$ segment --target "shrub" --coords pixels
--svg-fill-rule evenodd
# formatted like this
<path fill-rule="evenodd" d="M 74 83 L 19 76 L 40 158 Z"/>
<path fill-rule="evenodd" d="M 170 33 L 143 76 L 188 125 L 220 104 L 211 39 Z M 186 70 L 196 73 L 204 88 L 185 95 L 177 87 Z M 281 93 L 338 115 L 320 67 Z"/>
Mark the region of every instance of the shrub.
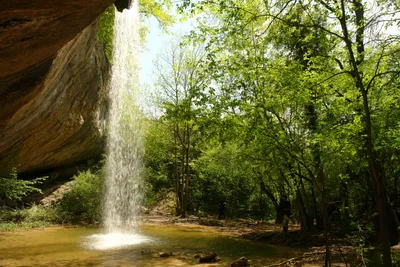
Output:
<path fill-rule="evenodd" d="M 97 34 L 97 40 L 101 42 L 104 48 L 105 54 L 110 63 L 112 59 L 113 47 L 114 25 L 115 13 L 115 9 L 113 5 L 112 5 L 104 12 L 100 15 L 99 22 L 99 26 Z"/>
<path fill-rule="evenodd" d="M 88 170 L 80 173 L 74 177 L 74 186 L 72 190 L 64 195 L 64 197 L 58 207 L 59 213 L 65 213 L 64 216 L 68 216 L 74 222 L 96 223 L 100 220 L 101 210 L 101 201 L 104 172 L 101 170 L 95 172 Z"/>
<path fill-rule="evenodd" d="M 4 209 L 0 210 L 0 232 L 5 231 L 11 231 L 18 228 L 26 228 L 45 227 L 55 223 L 61 223 L 66 220 L 62 215 L 64 214 L 60 212 L 55 208 L 53 207 L 46 207 L 39 205 L 33 205 L 29 208 L 21 209 Z"/>
<path fill-rule="evenodd" d="M 5 177 L 0 177 L 0 204 L 4 204 L 8 201 L 16 201 L 14 200 L 20 201 L 24 197 L 30 194 L 35 192 L 42 193 L 40 189 L 35 186 L 41 183 L 49 177 L 42 177 L 36 178 L 32 180 L 23 180 L 19 179 L 17 173 L 16 168 L 13 168 L 9 176 Z"/>

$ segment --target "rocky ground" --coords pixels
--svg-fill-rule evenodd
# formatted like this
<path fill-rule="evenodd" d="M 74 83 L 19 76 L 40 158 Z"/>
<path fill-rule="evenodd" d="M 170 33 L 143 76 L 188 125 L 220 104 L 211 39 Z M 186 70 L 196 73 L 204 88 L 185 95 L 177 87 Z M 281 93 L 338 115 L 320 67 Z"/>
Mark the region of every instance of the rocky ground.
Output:
<path fill-rule="evenodd" d="M 143 208 L 144 215 L 139 218 L 144 225 L 171 225 L 197 231 L 211 232 L 216 232 L 230 236 L 269 244 L 284 245 L 294 247 L 300 247 L 308 250 L 303 255 L 269 266 L 274 267 L 305 266 L 307 267 L 318 266 L 323 266 L 325 258 L 325 241 L 322 232 L 317 232 L 304 234 L 300 230 L 300 226 L 295 224 L 289 225 L 289 233 L 282 233 L 282 225 L 266 222 L 244 219 L 219 220 L 213 217 L 204 217 L 190 216 L 183 218 L 173 215 L 175 210 L 174 196 L 172 192 L 165 192 L 155 206 L 148 209 Z M 363 259 L 357 251 L 348 241 L 345 234 L 338 232 L 332 232 L 330 236 L 330 249 L 332 262 L 332 266 L 358 266 L 363 263 Z M 41 205 L 51 205 L 58 202 L 63 197 L 64 193 L 69 191 L 72 184 L 72 182 L 61 187 L 52 194 L 42 201 Z M 219 266 L 221 265 L 212 261 L 211 263 L 201 264 L 201 266 Z M 400 246 L 392 248 L 394 252 L 400 252 Z M 185 260 L 174 257 L 167 260 L 180 261 Z"/>
<path fill-rule="evenodd" d="M 298 225 L 290 225 L 288 234 L 282 233 L 282 226 L 271 223 L 264 223 L 242 219 L 234 220 L 219 220 L 212 218 L 200 218 L 193 216 L 186 218 L 181 218 L 173 216 L 157 215 L 149 215 L 142 218 L 143 223 L 150 225 L 155 225 L 159 224 L 166 225 L 171 224 L 180 227 L 195 229 L 197 231 L 216 232 L 221 233 L 238 238 L 242 238 L 270 244 L 287 245 L 297 247 L 303 247 L 309 249 L 304 254 L 298 257 L 287 260 L 277 264 L 271 265 L 268 267 L 279 267 L 304 266 L 308 267 L 319 266 L 323 266 L 325 258 L 325 253 L 324 240 L 321 233 L 310 234 L 304 235 L 300 233 Z M 332 241 L 332 245 L 330 246 L 332 266 L 357 266 L 363 261 L 354 247 L 350 246 L 346 239 L 336 236 Z M 208 266 L 219 266 L 214 263 Z"/>

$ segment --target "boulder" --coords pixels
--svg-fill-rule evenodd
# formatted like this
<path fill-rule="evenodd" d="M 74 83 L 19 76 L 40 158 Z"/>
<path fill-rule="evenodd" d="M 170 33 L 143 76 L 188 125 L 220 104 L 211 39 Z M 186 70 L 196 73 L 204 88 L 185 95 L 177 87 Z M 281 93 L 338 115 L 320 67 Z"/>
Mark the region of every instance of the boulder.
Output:
<path fill-rule="evenodd" d="M 207 255 L 200 256 L 199 263 L 205 263 L 216 262 L 217 254 L 213 252 L 214 253 L 211 253 Z"/>
<path fill-rule="evenodd" d="M 173 256 L 173 253 L 171 252 L 160 252 L 159 255 L 161 257 L 166 257 Z"/>
<path fill-rule="evenodd" d="M 241 257 L 230 265 L 232 267 L 244 267 L 249 266 L 249 262 L 247 258 L 243 257 Z"/>

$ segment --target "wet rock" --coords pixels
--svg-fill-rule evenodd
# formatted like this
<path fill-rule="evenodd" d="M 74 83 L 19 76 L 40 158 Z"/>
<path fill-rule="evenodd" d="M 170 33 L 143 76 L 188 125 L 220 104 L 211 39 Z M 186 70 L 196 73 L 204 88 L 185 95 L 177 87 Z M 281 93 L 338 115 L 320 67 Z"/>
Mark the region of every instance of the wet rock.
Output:
<path fill-rule="evenodd" d="M 153 249 L 143 249 L 145 250 L 141 250 L 141 254 L 144 255 L 150 254 L 154 254 L 155 253 L 151 250 Z"/>
<path fill-rule="evenodd" d="M 49 207 L 58 203 L 61 202 L 61 201 L 68 192 L 72 191 L 74 184 L 75 181 L 70 181 L 60 186 L 50 194 L 41 200 L 39 203 L 45 207 Z"/>
<path fill-rule="evenodd" d="M 230 265 L 232 267 L 244 267 L 249 266 L 249 262 L 247 258 L 243 257 L 241 257 Z"/>
<path fill-rule="evenodd" d="M 199 263 L 205 263 L 216 262 L 217 254 L 213 252 L 214 253 L 209 253 L 211 254 L 201 256 L 199 260 Z"/>
<path fill-rule="evenodd" d="M 114 4 L 119 12 L 123 12 L 124 9 L 128 9 L 130 5 L 131 1 L 132 0 L 116 0 L 114 3 Z"/>
<path fill-rule="evenodd" d="M 173 256 L 173 253 L 171 252 L 160 252 L 159 255 L 161 257 L 166 257 Z"/>

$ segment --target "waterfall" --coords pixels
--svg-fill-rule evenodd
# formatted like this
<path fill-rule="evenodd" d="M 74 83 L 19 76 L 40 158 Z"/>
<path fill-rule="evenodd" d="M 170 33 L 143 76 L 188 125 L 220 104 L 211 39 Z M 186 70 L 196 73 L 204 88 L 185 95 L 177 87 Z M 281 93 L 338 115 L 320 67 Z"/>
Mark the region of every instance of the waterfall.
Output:
<path fill-rule="evenodd" d="M 122 13 L 116 11 L 114 25 L 114 37 L 111 80 L 110 85 L 110 105 L 107 140 L 106 178 L 104 188 L 103 215 L 104 234 L 95 234 L 85 238 L 83 246 L 90 249 L 101 250 L 114 249 L 152 241 L 149 237 L 138 234 L 137 223 L 137 217 L 139 210 L 143 191 L 141 174 L 142 170 L 142 156 L 144 152 L 142 130 L 141 115 L 139 111 L 138 95 L 139 83 L 138 52 L 140 45 L 139 30 L 140 26 L 138 0 L 132 0 L 129 9 L 125 9 Z"/>
<path fill-rule="evenodd" d="M 120 12 L 116 12 L 114 27 L 114 39 L 112 65 L 112 72 L 110 86 L 111 105 L 110 110 L 107 140 L 107 149 L 105 190 L 103 208 L 103 223 L 107 233 L 116 233 L 131 234 L 136 232 L 137 226 L 136 216 L 137 217 L 141 199 L 142 187 L 141 179 L 143 147 L 140 117 L 137 100 L 138 92 L 138 49 L 140 45 L 139 30 L 140 26 L 138 1 L 131 1 L 130 8 Z"/>

